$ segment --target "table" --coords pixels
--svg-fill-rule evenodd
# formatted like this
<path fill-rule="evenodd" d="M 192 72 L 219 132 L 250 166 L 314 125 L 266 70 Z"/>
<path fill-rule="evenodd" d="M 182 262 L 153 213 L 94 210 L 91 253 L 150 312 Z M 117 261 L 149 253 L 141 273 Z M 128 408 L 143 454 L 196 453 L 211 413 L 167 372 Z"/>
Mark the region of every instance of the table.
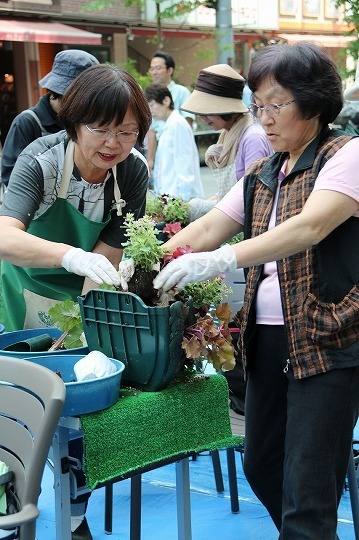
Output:
<path fill-rule="evenodd" d="M 176 462 L 176 476 L 178 540 L 191 540 L 190 490 L 188 457 L 198 452 L 238 446 L 243 441 L 242 437 L 232 436 L 228 405 L 228 388 L 226 378 L 215 375 L 186 375 L 159 392 L 144 392 L 134 389 L 122 389 L 117 403 L 107 409 L 80 417 L 80 425 L 77 418 L 61 419 L 53 440 L 51 456 L 53 465 L 55 494 L 56 540 L 70 540 L 70 481 L 68 443 L 71 438 L 84 436 L 84 468 L 90 490 L 113 484 L 126 478 L 131 478 L 131 509 L 135 495 L 139 493 L 139 480 L 142 473 L 170 463 Z M 140 529 L 131 534 L 131 539 L 140 537 Z"/>

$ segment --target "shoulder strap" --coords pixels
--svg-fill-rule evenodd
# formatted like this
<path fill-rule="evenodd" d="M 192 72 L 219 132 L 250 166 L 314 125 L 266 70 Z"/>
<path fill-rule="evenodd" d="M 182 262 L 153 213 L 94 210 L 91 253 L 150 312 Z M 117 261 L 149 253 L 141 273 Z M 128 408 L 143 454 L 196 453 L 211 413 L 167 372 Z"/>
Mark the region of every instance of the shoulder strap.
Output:
<path fill-rule="evenodd" d="M 20 114 L 28 114 L 36 121 L 39 126 L 40 127 L 42 136 L 48 134 L 46 130 L 45 130 L 39 118 L 35 112 L 31 109 L 27 109 L 21 112 L 23 113 Z"/>

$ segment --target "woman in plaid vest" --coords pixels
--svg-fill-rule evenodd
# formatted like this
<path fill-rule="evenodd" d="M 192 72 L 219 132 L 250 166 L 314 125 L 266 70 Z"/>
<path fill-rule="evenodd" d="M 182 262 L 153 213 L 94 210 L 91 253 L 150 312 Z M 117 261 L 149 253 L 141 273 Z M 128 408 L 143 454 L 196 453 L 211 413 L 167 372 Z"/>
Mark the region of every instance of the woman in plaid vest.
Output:
<path fill-rule="evenodd" d="M 337 509 L 343 488 L 359 406 L 359 142 L 357 138 L 329 127 L 343 106 L 341 79 L 333 61 L 320 46 L 307 42 L 292 44 L 268 45 L 253 58 L 247 81 L 255 99 L 249 108 L 260 121 L 276 154 L 253 163 L 244 176 L 210 212 L 181 231 L 166 244 L 169 251 L 190 244 L 196 253 L 184 255 L 167 265 L 155 279 L 155 288 L 166 290 L 210 278 L 239 267 L 246 268 L 246 293 L 244 305 L 236 318 L 241 331 L 240 347 L 248 381 L 245 410 L 246 429 L 244 470 L 254 492 L 268 510 L 279 532 L 279 538 L 287 540 L 332 540 L 336 539 Z M 223 243 L 240 231 L 244 231 L 245 241 L 232 246 Z"/>

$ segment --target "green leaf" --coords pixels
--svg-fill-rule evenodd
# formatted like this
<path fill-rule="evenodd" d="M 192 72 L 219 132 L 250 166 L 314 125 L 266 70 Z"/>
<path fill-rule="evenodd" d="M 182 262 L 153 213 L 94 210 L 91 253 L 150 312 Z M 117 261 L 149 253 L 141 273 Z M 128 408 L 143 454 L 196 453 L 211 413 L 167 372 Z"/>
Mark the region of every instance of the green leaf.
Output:
<path fill-rule="evenodd" d="M 68 332 L 68 335 L 65 340 L 64 345 L 66 349 L 84 346 L 80 338 L 83 331 L 82 321 L 79 304 L 69 299 L 61 302 L 49 309 L 49 315 L 56 326 L 63 332 Z"/>

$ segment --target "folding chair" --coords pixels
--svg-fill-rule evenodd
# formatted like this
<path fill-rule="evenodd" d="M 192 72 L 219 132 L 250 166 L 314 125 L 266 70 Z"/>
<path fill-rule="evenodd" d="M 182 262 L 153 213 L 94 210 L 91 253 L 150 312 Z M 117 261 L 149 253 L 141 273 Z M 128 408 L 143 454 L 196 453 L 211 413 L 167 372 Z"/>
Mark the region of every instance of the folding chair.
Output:
<path fill-rule="evenodd" d="M 0 516 L 0 539 L 5 539 L 35 540 L 36 522 L 39 512 L 37 504 L 40 492 L 43 473 L 48 453 L 61 413 L 65 400 L 66 389 L 64 383 L 58 375 L 46 368 L 26 360 L 0 356 L 0 460 L 4 462 L 14 474 L 13 483 L 22 508 L 17 513 Z"/>

